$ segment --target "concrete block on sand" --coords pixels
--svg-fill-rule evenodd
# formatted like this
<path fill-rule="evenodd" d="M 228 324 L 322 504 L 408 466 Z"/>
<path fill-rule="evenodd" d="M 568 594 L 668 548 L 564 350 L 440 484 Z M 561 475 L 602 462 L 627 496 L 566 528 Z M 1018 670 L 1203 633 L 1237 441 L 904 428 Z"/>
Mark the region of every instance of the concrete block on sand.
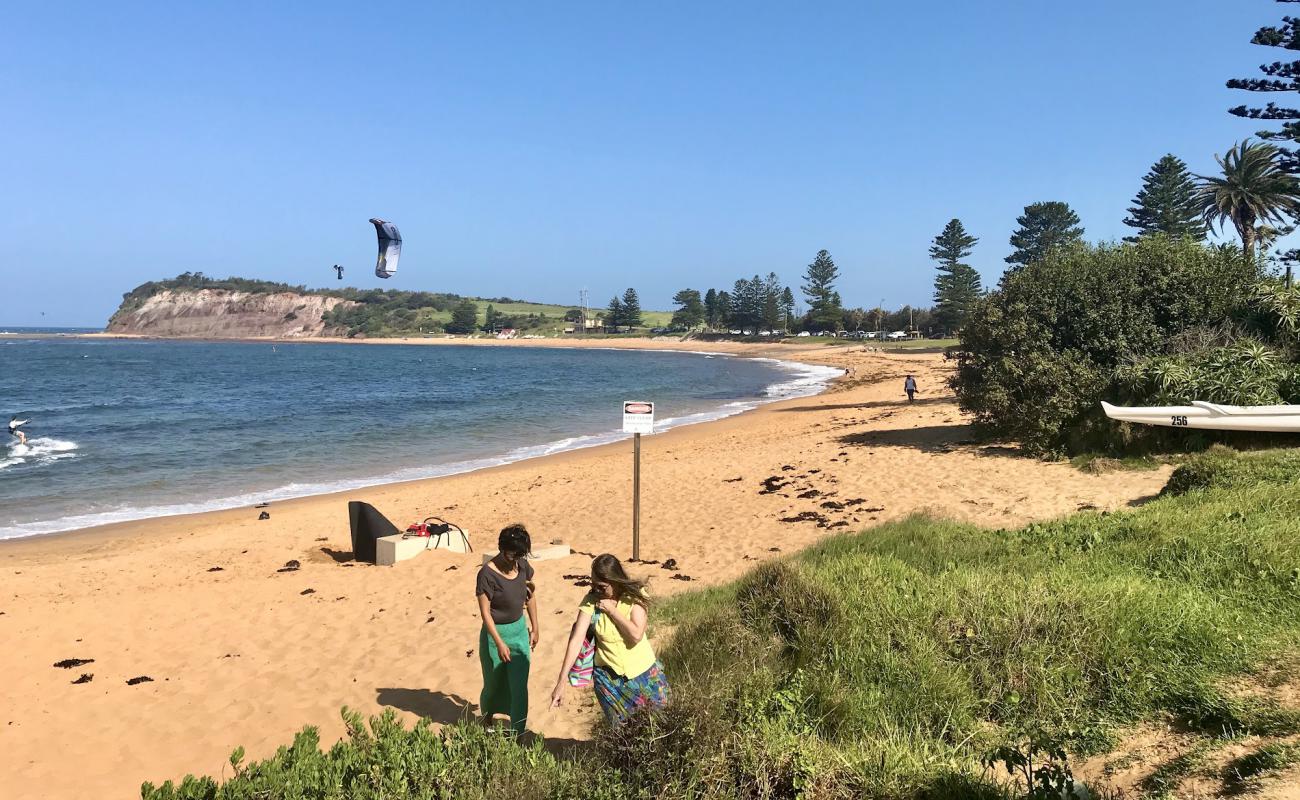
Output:
<path fill-rule="evenodd" d="M 445 550 L 457 553 L 468 552 L 466 545 L 468 531 L 464 537 L 454 530 L 438 537 L 425 537 L 405 536 L 400 534 L 383 537 L 376 540 L 376 564 L 389 566 L 416 557 L 426 550 Z"/>
<path fill-rule="evenodd" d="M 536 548 L 528 555 L 528 560 L 533 561 L 553 560 L 568 557 L 571 553 L 571 548 L 566 544 L 559 544 Z M 489 554 L 484 554 L 483 560 L 484 565 L 498 554 L 494 552 Z"/>

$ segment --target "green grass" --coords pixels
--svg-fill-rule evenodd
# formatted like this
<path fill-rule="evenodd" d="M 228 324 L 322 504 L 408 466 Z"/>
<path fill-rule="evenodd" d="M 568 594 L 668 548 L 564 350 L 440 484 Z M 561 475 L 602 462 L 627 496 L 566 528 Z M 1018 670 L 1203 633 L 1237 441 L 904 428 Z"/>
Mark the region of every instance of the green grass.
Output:
<path fill-rule="evenodd" d="M 1238 788 L 1263 776 L 1281 771 L 1300 762 L 1300 745 L 1274 742 L 1263 746 L 1235 759 L 1224 768 L 1225 781 L 1229 787 Z"/>
<path fill-rule="evenodd" d="M 1180 754 L 1160 765 L 1147 777 L 1141 782 L 1140 787 L 1149 797 L 1166 797 L 1177 790 L 1181 782 L 1201 769 L 1210 754 L 1222 745 L 1222 741 L 1208 740 L 1200 740 Z"/>
<path fill-rule="evenodd" d="M 386 759 L 345 751 L 336 757 L 390 788 L 346 797 L 445 797 L 485 775 L 519 776 L 522 763 L 535 765 L 531 797 L 569 797 L 575 771 L 591 779 L 582 796 L 656 797 L 958 798 L 1015 796 L 1004 775 L 985 768 L 981 757 L 996 753 L 1103 752 L 1123 727 L 1144 720 L 1169 720 L 1208 739 L 1250 733 L 1275 735 L 1300 730 L 1296 712 L 1226 694 L 1222 682 L 1293 651 L 1300 642 L 1300 475 L 1293 470 L 1294 450 L 1236 455 L 1219 451 L 1193 461 L 1196 478 L 1139 509 L 1109 514 L 1086 513 L 1012 530 L 995 531 L 919 516 L 859 534 L 831 538 L 802 554 L 763 565 L 736 583 L 674 598 L 653 609 L 655 621 L 675 628 L 661 654 L 673 687 L 673 704 L 661 714 L 597 736 L 596 750 L 578 761 L 556 761 L 532 749 L 505 743 L 477 754 L 491 763 L 472 767 L 447 762 L 436 791 L 408 788 L 437 752 L 477 741 L 466 729 L 396 735 Z M 147 798 L 293 797 L 236 777 L 224 794 L 152 794 Z M 266 768 L 281 781 L 286 766 Z"/>

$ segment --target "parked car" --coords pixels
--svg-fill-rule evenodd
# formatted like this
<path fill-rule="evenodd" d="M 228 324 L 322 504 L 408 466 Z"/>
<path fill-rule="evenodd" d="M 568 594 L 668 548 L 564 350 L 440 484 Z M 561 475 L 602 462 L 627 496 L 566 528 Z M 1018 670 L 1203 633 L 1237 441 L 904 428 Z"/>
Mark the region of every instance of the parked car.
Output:
<path fill-rule="evenodd" d="M 796 334 L 797 337 L 809 337 L 813 334 L 807 331 L 802 331 Z"/>
<path fill-rule="evenodd" d="M 887 334 L 886 338 L 890 340 L 899 340 L 907 338 L 907 333 L 903 331 L 894 331 L 888 334 Z"/>

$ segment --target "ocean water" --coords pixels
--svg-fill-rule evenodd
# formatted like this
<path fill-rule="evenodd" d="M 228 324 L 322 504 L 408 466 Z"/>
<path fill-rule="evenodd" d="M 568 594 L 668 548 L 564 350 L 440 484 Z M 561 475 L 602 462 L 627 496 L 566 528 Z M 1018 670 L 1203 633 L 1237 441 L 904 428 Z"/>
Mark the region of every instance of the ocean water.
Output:
<path fill-rule="evenodd" d="M 9 436 L 0 446 L 0 539 L 50 533 L 121 521 L 231 507 L 411 479 L 457 473 L 619 439 L 623 399 L 656 401 L 656 431 L 734 414 L 771 400 L 814 393 L 839 371 L 770 360 L 665 352 L 452 346 L 234 343 L 6 337 L 0 340 L 0 415 L 28 418 L 26 448 Z"/>

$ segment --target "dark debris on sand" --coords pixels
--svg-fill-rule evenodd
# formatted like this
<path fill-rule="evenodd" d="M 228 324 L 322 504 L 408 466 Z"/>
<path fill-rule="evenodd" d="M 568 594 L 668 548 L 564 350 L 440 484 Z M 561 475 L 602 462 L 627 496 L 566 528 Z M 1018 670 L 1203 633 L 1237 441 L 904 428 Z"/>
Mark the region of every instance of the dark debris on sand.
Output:
<path fill-rule="evenodd" d="M 298 570 L 302 564 L 297 560 L 290 560 L 281 568 L 276 571 L 279 573 L 290 572 Z"/>
<path fill-rule="evenodd" d="M 811 521 L 818 522 L 819 524 L 827 522 L 827 518 L 823 515 L 812 511 L 804 511 L 792 516 L 779 518 L 781 522 L 792 523 Z"/>
<path fill-rule="evenodd" d="M 52 667 L 64 669 L 70 669 L 95 662 L 95 659 L 68 658 L 54 663 Z"/>
<path fill-rule="evenodd" d="M 693 579 L 691 576 L 679 573 L 671 576 L 670 579 L 674 580 L 683 581 L 692 581 Z"/>
<path fill-rule="evenodd" d="M 74 685 L 89 683 L 93 680 L 93 673 L 83 673 L 78 678 L 71 682 Z"/>
<path fill-rule="evenodd" d="M 125 681 L 127 685 L 132 686 L 148 682 L 152 682 L 155 680 L 146 675 L 136 676 Z"/>
<path fill-rule="evenodd" d="M 224 571 L 224 568 L 219 566 L 213 566 L 206 571 L 210 573 Z"/>
<path fill-rule="evenodd" d="M 778 476 L 771 476 L 762 481 L 763 488 L 758 494 L 770 494 L 775 493 L 788 484 L 788 481 Z"/>
<path fill-rule="evenodd" d="M 299 595 L 307 595 L 314 594 L 316 590 L 312 588 L 308 588 L 301 591 Z"/>
<path fill-rule="evenodd" d="M 673 558 L 668 558 L 661 566 L 662 569 L 672 571 L 679 569 L 677 561 Z"/>

